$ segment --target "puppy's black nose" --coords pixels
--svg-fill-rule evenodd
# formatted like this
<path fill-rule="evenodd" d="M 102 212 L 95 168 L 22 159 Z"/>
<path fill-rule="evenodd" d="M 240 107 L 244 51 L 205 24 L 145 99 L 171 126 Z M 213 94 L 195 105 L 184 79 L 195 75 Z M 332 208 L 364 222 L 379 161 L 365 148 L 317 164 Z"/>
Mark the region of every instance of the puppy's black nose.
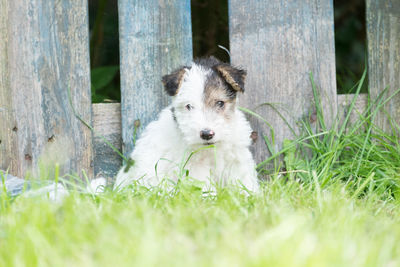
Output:
<path fill-rule="evenodd" d="M 200 135 L 200 137 L 204 140 L 208 140 L 212 139 L 215 134 L 214 131 L 207 129 L 203 129 L 205 130 L 201 130 Z"/>

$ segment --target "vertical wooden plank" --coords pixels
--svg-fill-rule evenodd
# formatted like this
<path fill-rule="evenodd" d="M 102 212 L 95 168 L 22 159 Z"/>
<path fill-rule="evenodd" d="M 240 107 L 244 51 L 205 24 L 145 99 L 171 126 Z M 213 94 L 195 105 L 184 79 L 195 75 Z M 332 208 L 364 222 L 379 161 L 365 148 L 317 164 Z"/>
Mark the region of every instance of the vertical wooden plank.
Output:
<path fill-rule="evenodd" d="M 359 94 L 355 100 L 353 108 L 350 114 L 349 119 L 347 123 L 347 131 L 348 129 L 352 130 L 352 126 L 353 126 L 360 122 L 360 115 L 362 117 L 368 106 L 368 94 L 363 93 Z M 355 95 L 353 94 L 339 94 L 337 98 L 338 104 L 338 118 L 341 126 L 347 116 L 352 102 Z M 365 128 L 361 127 L 360 132 Z"/>
<path fill-rule="evenodd" d="M 374 101 L 382 93 L 385 88 L 389 88 L 384 97 L 392 95 L 396 90 L 400 89 L 400 1 L 396 0 L 367 0 L 367 27 L 368 49 L 368 61 L 369 89 L 371 100 Z M 375 124 L 379 127 L 389 132 L 391 131 L 390 121 L 385 113 L 387 112 L 398 126 L 400 125 L 400 94 L 398 94 L 388 102 L 385 105 L 376 116 Z"/>
<path fill-rule="evenodd" d="M 6 167 L 10 166 L 12 157 L 10 157 L 12 150 L 13 146 L 11 138 L 6 138 L 7 136 L 11 136 L 12 132 L 11 121 L 12 121 L 10 112 L 8 112 L 11 108 L 10 101 L 11 97 L 11 93 L 9 89 L 8 56 L 7 58 L 8 36 L 8 32 L 7 28 L 8 20 L 8 0 L 0 0 L 0 69 L 0 168 L 6 169 Z"/>
<path fill-rule="evenodd" d="M 299 121 L 308 116 L 314 116 L 316 107 L 313 103 L 312 90 L 309 73 L 312 72 L 321 97 L 322 106 L 327 124 L 331 122 L 337 111 L 337 104 L 335 70 L 333 5 L 332 0 L 307 0 L 301 1 L 279 0 L 254 1 L 250 0 L 229 0 L 230 39 L 231 60 L 234 65 L 242 66 L 248 71 L 246 87 L 246 91 L 240 100 L 240 105 L 249 108 L 262 116 L 270 123 L 274 130 L 274 142 L 273 149 L 277 151 L 282 148 L 282 140 L 293 138 L 294 134 L 289 127 L 299 134 Z M 268 157 L 267 148 L 263 139 L 264 134 L 271 140 L 270 128 L 255 118 L 250 118 L 253 129 L 258 132 L 258 138 L 253 148 L 258 163 Z M 276 111 L 275 107 L 285 117 L 290 127 L 285 122 Z M 268 102 L 271 105 L 261 105 Z"/>
<path fill-rule="evenodd" d="M 1 75 L 2 79 L 0 101 L 3 117 L 6 121 L 1 123 L 3 129 L 0 132 L 2 158 L 0 168 L 6 169 L 10 167 L 10 173 L 22 177 L 28 171 L 37 169 L 39 162 L 46 166 L 58 161 L 61 167 L 61 173 L 79 172 L 83 169 L 92 177 L 92 144 L 91 131 L 74 116 L 72 107 L 69 102 L 69 91 L 71 96 L 72 104 L 83 119 L 91 124 L 90 74 L 88 32 L 88 19 L 87 0 L 46 1 L 36 0 L 1 0 L 2 6 L 6 5 L 6 11 L 1 7 L 2 13 L 7 12 L 5 20 L 2 15 L 0 30 L 3 43 L 0 49 L 0 58 L 7 58 L 6 63 L 1 63 Z"/>
<path fill-rule="evenodd" d="M 122 164 L 122 158 L 104 140 L 103 137 L 115 148 L 121 151 L 121 110 L 120 103 L 101 103 L 92 105 L 93 119 L 93 127 L 96 134 L 93 139 L 94 153 L 94 168 L 95 176 L 101 176 L 105 178 L 111 178 L 116 175 Z"/>
<path fill-rule="evenodd" d="M 169 99 L 162 89 L 161 77 L 181 65 L 190 63 L 192 59 L 192 42 L 190 0 L 151 0 L 147 1 L 133 0 L 119 0 L 120 61 L 121 65 L 121 107 L 123 150 L 126 155 L 130 153 L 133 147 L 134 122 L 139 119 L 142 129 L 155 118 L 159 111 L 169 103 Z"/>

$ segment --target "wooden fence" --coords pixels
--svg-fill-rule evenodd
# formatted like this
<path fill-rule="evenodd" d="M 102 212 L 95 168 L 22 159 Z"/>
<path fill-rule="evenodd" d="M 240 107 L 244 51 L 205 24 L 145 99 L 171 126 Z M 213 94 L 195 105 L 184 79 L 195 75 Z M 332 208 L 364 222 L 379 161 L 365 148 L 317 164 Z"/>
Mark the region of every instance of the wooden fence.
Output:
<path fill-rule="evenodd" d="M 23 176 L 30 170 L 36 170 L 38 165 L 58 161 L 63 174 L 85 170 L 89 177 L 100 174 L 111 177 L 122 163 L 118 155 L 74 115 L 94 126 L 96 133 L 103 135 L 116 147 L 126 154 L 133 148 L 132 138 L 134 121 L 139 119 L 143 127 L 170 101 L 163 92 L 160 77 L 180 65 L 187 64 L 192 60 L 192 40 L 190 6 L 190 0 L 119 0 L 119 23 L 121 66 L 121 104 L 91 104 L 88 19 L 87 0 L 0 0 L 0 169 L 8 169 L 11 174 Z M 280 149 L 283 139 L 294 137 L 292 132 L 276 111 L 277 108 L 296 131 L 299 120 L 315 112 L 309 73 L 312 72 L 321 97 L 325 117 L 329 124 L 340 109 L 345 110 L 349 102 L 349 96 L 336 95 L 333 0 L 267 0 L 263 1 L 243 0 L 229 0 L 230 51 L 232 63 L 248 69 L 246 92 L 240 99 L 240 105 L 252 109 L 267 119 L 275 131 L 275 150 Z M 400 87 L 400 0 L 367 0 L 368 71 L 369 75 L 370 98 L 374 101 L 386 86 L 390 94 Z M 252 117 L 252 124 L 259 137 L 252 149 L 258 162 L 264 158 L 267 152 L 261 137 L 270 135 L 270 129 Z M 396 96 L 384 106 L 397 123 L 400 118 L 400 96 Z M 375 118 L 378 124 L 389 130 L 389 125 L 383 111 Z M 366 95 L 358 99 L 359 106 L 365 105 Z"/>

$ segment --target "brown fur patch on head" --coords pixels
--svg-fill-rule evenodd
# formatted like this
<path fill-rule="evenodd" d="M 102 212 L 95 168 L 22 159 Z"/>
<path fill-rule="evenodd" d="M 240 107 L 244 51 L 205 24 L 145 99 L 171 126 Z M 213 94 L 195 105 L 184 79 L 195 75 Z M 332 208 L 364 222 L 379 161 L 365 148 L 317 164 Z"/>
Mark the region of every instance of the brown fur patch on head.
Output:
<path fill-rule="evenodd" d="M 194 63 L 210 69 L 219 74 L 225 81 L 225 82 L 229 84 L 234 91 L 239 92 L 244 92 L 244 83 L 247 73 L 244 69 L 234 67 L 229 64 L 223 63 L 213 56 L 209 56 L 211 57 L 196 59 Z"/>
<path fill-rule="evenodd" d="M 181 86 L 183 81 L 184 75 L 186 72 L 186 68 L 189 68 L 187 67 L 183 67 L 179 69 L 170 74 L 162 76 L 162 80 L 163 84 L 166 91 L 170 96 L 173 96 L 177 94 Z"/>
<path fill-rule="evenodd" d="M 234 109 L 236 101 L 236 91 L 232 90 L 228 84 L 218 74 L 214 73 L 207 78 L 205 83 L 204 94 L 204 104 L 207 108 L 215 110 L 215 111 L 223 113 L 225 117 L 229 118 L 230 111 Z M 225 104 L 221 107 L 218 102 L 221 101 Z"/>
<path fill-rule="evenodd" d="M 215 66 L 216 71 L 221 75 L 224 79 L 235 91 L 240 92 L 244 92 L 244 83 L 247 73 L 245 70 L 233 67 L 231 65 L 223 63 Z"/>

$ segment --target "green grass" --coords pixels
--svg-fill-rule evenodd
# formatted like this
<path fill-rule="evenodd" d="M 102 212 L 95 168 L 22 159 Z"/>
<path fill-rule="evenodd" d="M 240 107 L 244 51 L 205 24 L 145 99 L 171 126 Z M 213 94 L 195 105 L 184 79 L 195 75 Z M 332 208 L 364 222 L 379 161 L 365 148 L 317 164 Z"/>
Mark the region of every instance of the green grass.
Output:
<path fill-rule="evenodd" d="M 198 187 L 189 182 L 181 183 L 172 195 L 160 190 L 149 191 L 142 188 L 133 193 L 127 191 L 119 193 L 107 192 L 100 196 L 73 194 L 60 203 L 53 203 L 44 199 L 20 197 L 2 207 L 0 221 L 0 266 L 211 266 L 398 266 L 400 262 L 400 226 L 398 201 L 382 201 L 380 195 L 372 192 L 362 199 L 356 198 L 345 189 L 345 185 L 339 182 L 321 189 L 314 183 L 307 184 L 275 178 L 264 185 L 262 194 L 246 197 L 233 188 L 220 190 L 215 197 L 203 197 Z"/>
<path fill-rule="evenodd" d="M 245 196 L 239 188 L 218 188 L 217 195 L 203 195 L 200 184 L 186 179 L 181 180 L 172 192 L 158 187 L 148 189 L 135 185 L 121 192 L 106 191 L 98 195 L 81 193 L 76 189 L 62 202 L 52 202 L 42 197 L 9 197 L 3 187 L 0 197 L 0 266 L 274 266 L 400 266 L 400 144 L 398 138 L 377 128 L 373 123 L 378 110 L 391 96 L 370 103 L 368 108 L 355 123 L 349 126 L 349 116 L 342 120 L 337 119 L 329 129 L 325 124 L 321 107 L 317 105 L 318 125 L 312 125 L 305 119 L 302 133 L 295 139 L 286 141 L 282 150 L 273 154 L 257 167 L 269 179 L 262 184 L 262 192 Z M 273 171 L 262 169 L 270 163 L 275 163 Z M 357 95 L 363 84 L 365 74 L 357 87 Z M 56 166 L 54 179 L 59 180 Z M 316 103 L 320 102 L 314 89 Z M 268 146 L 274 141 L 266 140 Z"/>

